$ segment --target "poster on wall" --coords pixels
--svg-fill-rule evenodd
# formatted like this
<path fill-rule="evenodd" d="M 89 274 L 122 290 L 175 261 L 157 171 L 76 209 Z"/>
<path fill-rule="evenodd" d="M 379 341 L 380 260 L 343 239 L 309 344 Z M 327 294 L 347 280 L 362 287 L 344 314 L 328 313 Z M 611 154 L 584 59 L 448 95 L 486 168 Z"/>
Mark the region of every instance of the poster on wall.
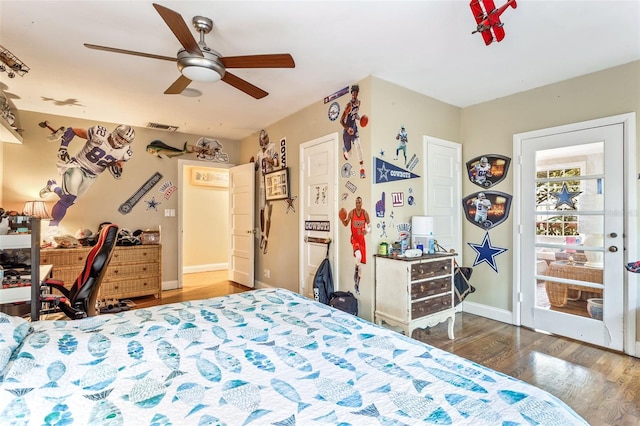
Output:
<path fill-rule="evenodd" d="M 410 171 L 405 170 L 380 158 L 374 157 L 374 163 L 375 173 L 374 182 L 375 184 L 410 179 L 419 178 L 420 176 Z"/>
<path fill-rule="evenodd" d="M 481 191 L 469 195 L 463 199 L 462 203 L 465 216 L 468 221 L 481 228 L 488 230 L 500 224 L 506 220 L 509 214 L 512 199 L 511 195 L 497 191 Z"/>
<path fill-rule="evenodd" d="M 466 163 L 469 178 L 472 183 L 484 188 L 488 188 L 504 180 L 507 174 L 511 159 L 505 156 L 494 154 L 485 154 L 485 155 L 472 159 Z"/>

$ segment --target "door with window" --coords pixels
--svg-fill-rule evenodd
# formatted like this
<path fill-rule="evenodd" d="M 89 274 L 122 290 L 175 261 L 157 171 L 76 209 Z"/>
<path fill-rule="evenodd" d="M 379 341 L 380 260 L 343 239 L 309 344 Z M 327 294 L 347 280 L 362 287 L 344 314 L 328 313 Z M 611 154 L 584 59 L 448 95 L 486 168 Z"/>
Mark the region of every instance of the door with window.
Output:
<path fill-rule="evenodd" d="M 623 132 L 622 123 L 514 139 L 514 150 L 521 159 L 520 172 L 516 179 L 516 192 L 519 196 L 516 241 L 519 264 L 515 268 L 521 301 L 521 323 L 526 326 L 617 350 L 623 350 L 624 314 L 624 257 L 623 253 L 624 209 Z"/>

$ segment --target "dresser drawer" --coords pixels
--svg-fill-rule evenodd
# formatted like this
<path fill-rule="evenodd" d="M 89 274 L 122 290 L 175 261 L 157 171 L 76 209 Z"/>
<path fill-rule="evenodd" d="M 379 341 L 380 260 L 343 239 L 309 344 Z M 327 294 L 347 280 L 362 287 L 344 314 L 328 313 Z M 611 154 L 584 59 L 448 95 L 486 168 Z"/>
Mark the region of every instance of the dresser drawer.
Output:
<path fill-rule="evenodd" d="M 418 282 L 411 285 L 411 300 L 413 301 L 439 294 L 447 293 L 451 291 L 451 278 L 448 276 L 432 280 Z"/>
<path fill-rule="evenodd" d="M 160 296 L 161 289 L 160 276 L 148 276 L 143 278 L 119 280 L 119 281 L 104 280 L 99 291 L 99 298 L 104 299 L 114 298 L 119 299 L 125 297 L 129 298 L 150 295 Z"/>
<path fill-rule="evenodd" d="M 411 304 L 411 319 L 416 319 L 452 308 L 452 297 L 450 293 L 447 294 L 415 302 Z"/>
<path fill-rule="evenodd" d="M 147 246 L 117 247 L 112 256 L 110 263 L 112 265 L 122 263 L 158 262 L 160 246 L 158 245 L 149 245 Z"/>
<path fill-rule="evenodd" d="M 55 249 L 41 250 L 40 255 L 40 265 L 47 265 L 49 264 L 54 265 L 54 271 L 56 267 L 71 266 L 83 268 L 88 254 L 90 250 L 89 248 L 82 248 L 80 249 Z"/>
<path fill-rule="evenodd" d="M 152 263 L 116 264 L 109 264 L 105 278 L 108 281 L 134 277 L 142 277 L 150 275 L 159 275 L 160 264 L 156 262 Z"/>
<path fill-rule="evenodd" d="M 411 281 L 430 278 L 438 276 L 451 275 L 451 262 L 450 258 L 445 260 L 441 260 L 430 262 L 419 263 L 415 263 L 411 265 Z"/>

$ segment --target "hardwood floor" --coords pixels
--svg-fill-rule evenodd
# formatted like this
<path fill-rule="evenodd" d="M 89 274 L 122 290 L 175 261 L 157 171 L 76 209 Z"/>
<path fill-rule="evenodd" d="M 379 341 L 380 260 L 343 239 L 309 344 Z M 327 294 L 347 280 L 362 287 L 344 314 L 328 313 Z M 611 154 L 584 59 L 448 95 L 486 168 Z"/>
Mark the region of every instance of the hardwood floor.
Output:
<path fill-rule="evenodd" d="M 457 313 L 454 331 L 456 340 L 448 340 L 446 322 L 425 330 L 415 330 L 412 337 L 431 345 L 453 353 L 536 386 L 549 392 L 564 401 L 593 426 L 635 426 L 640 424 L 640 359 L 561 337 L 536 332 L 527 328 L 517 327 L 466 313 Z M 226 280 L 226 271 L 185 275 L 183 290 L 164 291 L 162 300 L 151 298 L 140 298 L 134 300 L 138 308 L 247 291 L 245 287 Z"/>
<path fill-rule="evenodd" d="M 564 401 L 593 426 L 640 425 L 640 359 L 575 341 L 570 339 L 541 333 L 522 327 L 517 327 L 466 313 L 457 313 L 454 330 L 455 340 L 448 340 L 446 323 L 442 323 L 430 329 L 413 331 L 413 338 L 458 355 L 536 386 L 549 392 Z"/>
<path fill-rule="evenodd" d="M 216 271 L 185 274 L 183 277 L 183 288 L 178 290 L 170 290 L 162 292 L 162 299 L 157 299 L 152 296 L 132 299 L 137 307 L 148 307 L 163 304 L 221 296 L 229 294 L 243 292 L 251 289 L 241 285 L 227 280 L 227 270 Z"/>

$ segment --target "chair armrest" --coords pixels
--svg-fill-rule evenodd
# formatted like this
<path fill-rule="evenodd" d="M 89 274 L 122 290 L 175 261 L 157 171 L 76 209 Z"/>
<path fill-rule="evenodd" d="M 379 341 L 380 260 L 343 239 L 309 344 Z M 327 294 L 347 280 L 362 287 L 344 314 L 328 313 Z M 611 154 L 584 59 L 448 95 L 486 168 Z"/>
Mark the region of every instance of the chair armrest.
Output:
<path fill-rule="evenodd" d="M 46 286 L 52 288 L 50 289 L 55 289 L 61 293 L 66 297 L 70 297 L 70 293 L 68 289 L 64 287 L 64 283 L 63 281 L 50 278 L 43 281 L 42 282 L 41 286 Z"/>

